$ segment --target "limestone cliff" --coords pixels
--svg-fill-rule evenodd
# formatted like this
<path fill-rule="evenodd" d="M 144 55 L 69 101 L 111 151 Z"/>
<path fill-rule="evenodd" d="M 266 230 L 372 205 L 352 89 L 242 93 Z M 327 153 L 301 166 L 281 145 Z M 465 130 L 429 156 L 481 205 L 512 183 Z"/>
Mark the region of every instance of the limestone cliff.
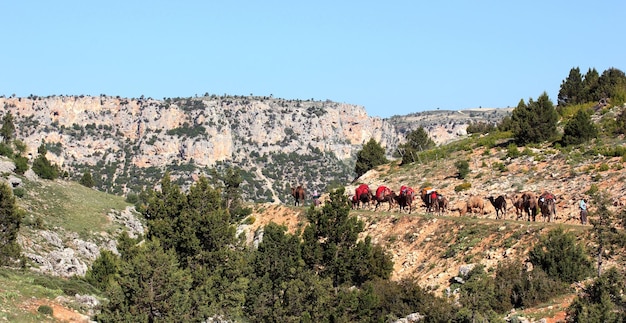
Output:
<path fill-rule="evenodd" d="M 100 187 L 122 193 L 134 189 L 132 177 L 145 177 L 146 171 L 158 169 L 157 177 L 166 170 L 174 170 L 173 175 L 184 178 L 203 173 L 207 169 L 222 165 L 234 165 L 249 173 L 243 178 L 250 182 L 260 182 L 270 190 L 259 188 L 260 194 L 248 194 L 253 199 L 263 196 L 279 196 L 283 199 L 288 185 L 302 183 L 321 188 L 322 180 L 303 175 L 301 170 L 282 170 L 274 157 L 278 154 L 297 165 L 297 156 L 310 156 L 312 167 L 319 163 L 344 163 L 337 171 L 344 173 L 344 181 L 352 176 L 350 172 L 356 152 L 372 137 L 391 153 L 401 140 L 393 126 L 381 118 L 368 116 L 363 106 L 324 101 L 285 100 L 269 97 L 218 96 L 156 100 L 149 98 L 130 99 L 103 95 L 98 97 L 84 96 L 63 96 L 16 98 L 0 98 L 0 105 L 13 114 L 17 130 L 16 137 L 27 145 L 27 153 L 34 157 L 43 142 L 48 149 L 47 157 L 74 177 L 79 177 L 87 168 L 101 179 Z M 282 181 L 280 185 L 272 185 L 277 181 Z M 131 181 L 121 181 L 120 176 Z M 115 187 L 117 182 L 124 187 Z M 280 178 L 280 174 L 291 177 Z"/>
<path fill-rule="evenodd" d="M 87 170 L 93 174 L 99 189 L 118 194 L 137 192 L 158 182 L 166 170 L 183 187 L 213 169 L 220 171 L 227 167 L 235 167 L 241 171 L 243 195 L 249 200 L 261 202 L 285 202 L 290 199 L 290 186 L 303 185 L 310 191 L 324 191 L 328 184 L 344 184 L 354 180 L 355 155 L 370 138 L 376 139 L 391 157 L 410 131 L 422 126 L 438 144 L 465 136 L 468 122 L 484 121 L 494 123 L 510 113 L 511 109 L 483 109 L 459 111 L 429 111 L 384 119 L 368 116 L 363 106 L 328 101 L 288 100 L 272 97 L 215 95 L 191 98 L 166 98 L 159 100 L 148 98 L 126 98 L 107 96 L 58 96 L 40 97 L 32 95 L 27 98 L 1 97 L 2 115 L 11 111 L 16 127 L 16 138 L 24 142 L 31 157 L 35 157 L 39 146 L 45 144 L 48 159 L 60 166 L 72 179 L 79 179 Z"/>

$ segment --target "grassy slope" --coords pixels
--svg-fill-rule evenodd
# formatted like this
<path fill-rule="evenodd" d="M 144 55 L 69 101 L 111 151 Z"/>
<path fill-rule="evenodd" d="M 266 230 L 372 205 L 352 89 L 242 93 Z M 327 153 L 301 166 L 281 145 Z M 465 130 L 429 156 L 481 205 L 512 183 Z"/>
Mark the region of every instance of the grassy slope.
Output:
<path fill-rule="evenodd" d="M 82 236 L 89 236 L 95 233 L 109 231 L 116 226 L 110 222 L 106 215 L 112 210 L 120 211 L 131 205 L 124 201 L 123 197 L 113 195 L 87 188 L 75 182 L 57 181 L 40 181 L 34 182 L 30 181 L 25 183 L 26 196 L 19 200 L 20 207 L 27 211 L 27 221 L 34 221 L 38 216 L 42 219 L 45 226 L 50 228 L 59 227 L 71 232 L 75 232 Z"/>
<path fill-rule="evenodd" d="M 111 210 L 120 211 L 131 205 L 124 201 L 123 197 L 115 196 L 87 188 L 77 183 L 58 180 L 54 181 L 32 181 L 22 178 L 26 194 L 21 198 L 17 198 L 19 207 L 26 212 L 20 234 L 26 241 L 33 241 L 37 243 L 45 243 L 38 235 L 37 218 L 41 219 L 43 228 L 57 232 L 62 232 L 65 237 L 75 234 L 84 239 L 98 237 L 105 233 L 111 235 L 122 227 L 118 224 L 110 221 L 107 215 Z M 58 302 L 55 298 L 62 296 L 67 296 L 60 288 L 65 285 L 72 283 L 67 280 L 41 275 L 28 271 L 14 270 L 3 268 L 0 271 L 0 320 L 6 320 L 12 322 L 53 322 L 61 320 L 72 319 L 73 311 L 67 309 L 68 306 L 80 307 L 75 305 Z M 54 310 L 54 318 L 37 312 L 37 308 L 43 304 L 51 306 Z M 82 318 L 78 313 L 74 319 Z M 43 246 L 42 250 L 49 249 Z"/>
<path fill-rule="evenodd" d="M 50 317 L 37 312 L 38 305 L 33 307 L 35 300 L 46 300 L 46 302 L 51 302 L 57 297 L 63 295 L 62 290 L 53 290 L 42 286 L 35 283 L 35 278 L 40 276 L 27 271 L 16 271 L 8 269 L 0 269 L 0 320 L 12 322 L 40 322 L 53 321 Z"/>

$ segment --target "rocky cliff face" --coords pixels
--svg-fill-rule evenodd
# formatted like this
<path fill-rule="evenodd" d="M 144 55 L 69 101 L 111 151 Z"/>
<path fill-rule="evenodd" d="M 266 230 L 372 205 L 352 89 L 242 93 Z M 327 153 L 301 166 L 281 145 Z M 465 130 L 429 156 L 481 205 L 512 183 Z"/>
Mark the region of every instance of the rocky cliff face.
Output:
<path fill-rule="evenodd" d="M 34 153 L 43 139 L 49 144 L 58 144 L 65 148 L 63 155 L 49 156 L 64 166 L 67 160 L 88 160 L 95 164 L 98 160 L 95 155 L 111 150 L 118 153 L 123 145 L 119 139 L 139 145 L 139 151 L 132 163 L 143 168 L 149 165 L 166 165 L 172 158 L 182 161 L 194 160 L 197 165 L 212 166 L 218 161 L 242 159 L 237 154 L 242 148 L 259 147 L 260 152 L 272 152 L 278 148 L 284 152 L 301 151 L 303 145 L 334 153 L 341 159 L 351 158 L 355 150 L 372 137 L 384 147 L 394 147 L 399 142 L 392 126 L 379 118 L 369 117 L 362 106 L 330 102 L 308 101 L 288 101 L 270 98 L 222 97 L 156 100 L 148 99 L 126 99 L 109 97 L 57 96 L 42 98 L 0 98 L 0 104 L 13 113 L 19 126 L 18 136 L 28 144 L 30 154 Z M 89 135 L 77 138 L 75 131 L 85 132 Z"/>
<path fill-rule="evenodd" d="M 234 167 L 240 170 L 243 181 L 242 188 L 247 199 L 262 202 L 285 202 L 290 199 L 290 186 L 303 185 L 310 191 L 317 190 L 322 191 L 332 182 L 344 184 L 354 179 L 355 155 L 370 138 L 376 139 L 390 156 L 410 131 L 422 126 L 437 143 L 448 142 L 466 134 L 467 123 L 476 121 L 497 122 L 505 115 L 510 114 L 510 109 L 489 109 L 473 111 L 432 111 L 384 119 L 368 116 L 364 107 L 330 101 L 288 100 L 270 97 L 236 96 L 210 96 L 191 98 L 166 98 L 162 100 L 147 98 L 131 99 L 101 95 L 101 96 L 0 97 L 3 114 L 11 111 L 17 129 L 16 138 L 27 144 L 27 153 L 34 158 L 42 142 L 48 150 L 46 157 L 77 181 L 87 170 L 95 177 L 98 189 L 118 194 L 137 192 L 158 182 L 166 170 L 183 188 L 211 169 Z"/>
<path fill-rule="evenodd" d="M 304 175 L 300 163 L 303 155 L 311 168 L 323 164 L 337 168 L 330 173 L 344 173 L 342 180 L 350 180 L 354 157 L 364 143 L 373 138 L 389 151 L 393 151 L 401 139 L 391 124 L 379 118 L 368 116 L 363 107 L 333 102 L 285 100 L 268 97 L 236 97 L 230 96 L 156 100 L 152 99 L 128 99 L 116 97 L 63 96 L 41 97 L 32 96 L 28 98 L 0 98 L 0 105 L 13 114 L 17 130 L 16 137 L 26 143 L 30 155 L 35 157 L 38 148 L 43 142 L 48 149 L 47 158 L 57 164 L 71 176 L 79 178 L 86 169 L 95 174 L 101 187 L 121 194 L 147 184 L 137 178 L 158 177 L 167 169 L 184 184 L 207 169 L 222 165 L 236 166 L 244 172 L 244 180 L 259 189 L 246 192 L 251 199 L 274 196 L 284 199 L 288 185 L 301 184 L 322 188 L 320 179 Z M 294 170 L 279 169 L 290 163 Z"/>

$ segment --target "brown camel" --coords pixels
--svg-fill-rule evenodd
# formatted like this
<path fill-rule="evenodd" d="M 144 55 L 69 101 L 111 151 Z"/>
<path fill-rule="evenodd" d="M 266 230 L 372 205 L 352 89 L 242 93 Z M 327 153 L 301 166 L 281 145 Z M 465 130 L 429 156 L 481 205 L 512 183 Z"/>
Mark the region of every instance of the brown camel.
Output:
<path fill-rule="evenodd" d="M 501 195 L 496 198 L 492 196 L 487 197 L 487 198 L 491 203 L 495 209 L 496 213 L 496 219 L 501 219 L 501 217 L 499 213 L 502 212 L 504 218 L 506 218 L 506 210 L 507 204 L 506 200 L 504 196 Z"/>
<path fill-rule="evenodd" d="M 523 207 L 523 199 L 520 197 L 514 196 L 514 198 L 512 200 L 513 207 L 515 208 L 516 216 L 516 220 L 519 220 L 523 215 L 524 208 Z"/>
<path fill-rule="evenodd" d="M 303 187 L 301 186 L 296 187 L 298 188 L 291 188 L 291 194 L 294 198 L 295 199 L 294 206 L 300 206 L 300 204 L 304 202 L 305 196 L 305 192 Z"/>
<path fill-rule="evenodd" d="M 478 196 L 470 196 L 469 200 L 465 203 L 467 204 L 459 210 L 461 216 L 468 212 L 473 213 L 477 210 L 480 215 L 484 214 L 484 203 L 483 199 Z"/>
<path fill-rule="evenodd" d="M 528 219 L 528 221 L 536 221 L 536 217 L 538 209 L 538 207 L 537 198 L 533 192 L 524 192 L 521 197 L 523 202 L 522 206 L 526 212 Z"/>
<path fill-rule="evenodd" d="M 556 216 L 556 199 L 554 195 L 548 192 L 543 192 L 540 196 L 538 200 L 538 205 L 543 217 L 544 221 L 553 222 Z"/>

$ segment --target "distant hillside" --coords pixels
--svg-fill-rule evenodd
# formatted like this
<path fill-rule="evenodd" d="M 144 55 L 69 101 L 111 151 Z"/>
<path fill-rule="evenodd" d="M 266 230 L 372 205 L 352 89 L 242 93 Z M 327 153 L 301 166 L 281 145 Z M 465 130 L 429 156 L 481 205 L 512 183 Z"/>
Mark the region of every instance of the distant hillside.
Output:
<path fill-rule="evenodd" d="M 400 137 L 404 137 L 410 132 L 420 127 L 424 128 L 435 143 L 440 144 L 446 143 L 467 135 L 467 127 L 470 123 L 483 122 L 488 124 L 497 125 L 503 118 L 512 114 L 513 108 L 500 108 L 496 109 L 492 108 L 477 108 L 479 109 L 460 110 L 456 111 L 448 110 L 437 110 L 414 113 L 402 116 L 393 116 L 387 120 L 396 128 Z"/>

